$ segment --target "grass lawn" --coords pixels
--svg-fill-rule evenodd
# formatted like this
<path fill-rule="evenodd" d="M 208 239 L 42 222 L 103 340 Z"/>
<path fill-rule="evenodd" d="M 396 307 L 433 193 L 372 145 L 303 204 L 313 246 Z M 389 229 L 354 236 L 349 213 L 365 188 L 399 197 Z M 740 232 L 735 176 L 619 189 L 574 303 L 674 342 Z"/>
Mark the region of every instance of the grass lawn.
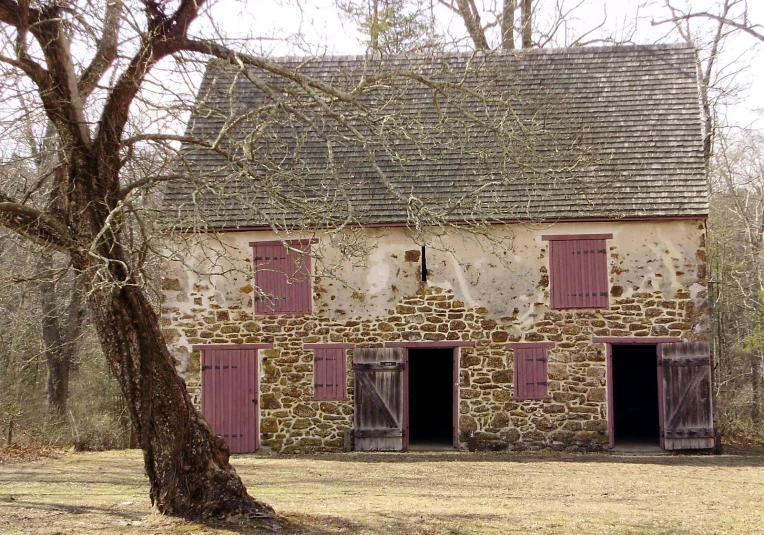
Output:
<path fill-rule="evenodd" d="M 365 534 L 400 533 L 428 535 L 457 534 L 764 534 L 764 456 L 616 456 L 600 454 L 474 454 L 466 453 L 348 454 L 273 457 L 262 455 L 235 456 L 233 462 L 251 493 L 310 533 L 342 533 Z M 114 451 L 110 452 L 68 454 L 26 463 L 0 465 L 0 534 L 50 534 L 121 533 L 139 535 L 260 533 L 250 527 L 231 524 L 219 528 L 164 517 L 151 511 L 140 451 Z"/>

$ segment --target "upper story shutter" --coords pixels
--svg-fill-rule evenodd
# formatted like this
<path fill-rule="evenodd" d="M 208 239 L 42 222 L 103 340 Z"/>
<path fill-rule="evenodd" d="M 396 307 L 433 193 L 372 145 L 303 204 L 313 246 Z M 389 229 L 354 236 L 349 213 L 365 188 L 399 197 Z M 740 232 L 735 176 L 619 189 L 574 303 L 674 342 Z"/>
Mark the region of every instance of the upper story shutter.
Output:
<path fill-rule="evenodd" d="M 578 239 L 550 240 L 550 291 L 551 308 L 556 309 L 579 308 L 608 308 L 609 302 L 608 256 L 606 239 Z"/>
<path fill-rule="evenodd" d="M 256 242 L 251 244 L 253 248 L 254 258 L 255 284 L 259 291 L 255 298 L 255 313 L 262 314 L 297 313 L 310 313 L 312 309 L 312 293 L 310 275 L 310 257 L 307 253 L 310 245 L 306 242 L 289 242 L 289 247 L 304 251 L 305 254 L 289 249 L 281 242 Z"/>

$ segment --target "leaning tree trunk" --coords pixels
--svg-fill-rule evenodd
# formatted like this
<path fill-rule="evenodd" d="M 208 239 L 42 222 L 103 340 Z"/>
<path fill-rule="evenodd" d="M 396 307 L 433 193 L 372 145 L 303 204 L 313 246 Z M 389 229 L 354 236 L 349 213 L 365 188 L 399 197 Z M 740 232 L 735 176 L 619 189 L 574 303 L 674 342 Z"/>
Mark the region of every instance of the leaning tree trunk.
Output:
<path fill-rule="evenodd" d="M 272 516 L 272 509 L 249 496 L 241 480 L 229 462 L 229 450 L 223 439 L 216 436 L 191 403 L 184 383 L 175 370 L 173 359 L 164 343 L 157 318 L 142 290 L 132 284 L 90 292 L 89 307 L 108 361 L 126 399 L 140 446 L 143 450 L 145 469 L 151 485 L 150 495 L 160 512 L 191 518 L 206 518 L 235 514 L 254 516 Z"/>
<path fill-rule="evenodd" d="M 174 361 L 164 341 L 157 316 L 143 291 L 126 269 L 128 257 L 119 244 L 119 231 L 101 238 L 103 246 L 96 248 L 102 257 L 98 259 L 89 251 L 73 251 L 72 258 L 75 267 L 80 274 L 83 289 L 88 290 L 88 307 L 104 353 L 124 396 L 144 459 L 145 470 L 149 480 L 151 499 L 161 513 L 200 519 L 234 515 L 253 517 L 270 517 L 274 514 L 272 509 L 249 496 L 240 478 L 229 462 L 229 450 L 222 438 L 216 436 L 192 404 L 184 382 L 176 372 Z M 96 207 L 90 214 L 92 220 L 99 221 Z M 93 243 L 92 239 L 83 242 Z"/>

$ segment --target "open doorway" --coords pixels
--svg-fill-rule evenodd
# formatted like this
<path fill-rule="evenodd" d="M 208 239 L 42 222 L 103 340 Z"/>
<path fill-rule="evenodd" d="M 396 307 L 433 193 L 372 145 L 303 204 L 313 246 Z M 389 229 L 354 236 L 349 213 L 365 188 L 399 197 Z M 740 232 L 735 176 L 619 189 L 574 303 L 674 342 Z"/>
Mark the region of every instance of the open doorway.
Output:
<path fill-rule="evenodd" d="M 623 344 L 612 344 L 611 349 L 611 387 L 612 398 L 611 429 L 614 435 L 612 444 L 616 447 L 631 446 L 660 446 L 659 400 L 657 345 Z"/>
<path fill-rule="evenodd" d="M 453 446 L 454 437 L 454 348 L 408 348 L 408 414 L 409 446 L 418 447 Z"/>

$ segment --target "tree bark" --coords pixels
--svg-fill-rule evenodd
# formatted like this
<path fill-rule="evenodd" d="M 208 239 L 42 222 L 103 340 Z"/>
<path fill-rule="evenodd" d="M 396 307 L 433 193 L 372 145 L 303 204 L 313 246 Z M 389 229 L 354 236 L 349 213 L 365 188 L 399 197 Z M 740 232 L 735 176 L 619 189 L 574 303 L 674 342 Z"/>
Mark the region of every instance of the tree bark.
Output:
<path fill-rule="evenodd" d="M 501 22 L 502 42 L 502 49 L 507 50 L 512 50 L 515 48 L 514 37 L 514 15 L 516 7 L 516 0 L 504 0 Z"/>
<path fill-rule="evenodd" d="M 758 424 L 760 420 L 760 376 L 759 372 L 760 360 L 760 355 L 755 351 L 750 354 L 751 378 L 752 398 L 750 414 L 751 414 L 751 419 L 753 424 Z"/>
<path fill-rule="evenodd" d="M 480 18 L 479 11 L 473 0 L 456 0 L 457 9 L 464 22 L 466 28 L 477 50 L 481 50 L 486 51 L 490 49 Z"/>
<path fill-rule="evenodd" d="M 69 303 L 64 311 L 59 303 L 54 280 L 53 260 L 49 253 L 42 252 L 37 264 L 39 298 L 42 316 L 42 333 L 48 374 L 46 387 L 48 418 L 49 422 L 59 421 L 66 415 L 68 398 L 70 373 L 76 347 L 76 341 L 80 334 L 84 316 L 81 293 L 76 279 L 72 282 L 68 297 Z"/>
<path fill-rule="evenodd" d="M 526 49 L 533 47 L 532 38 L 532 0 L 522 0 L 521 20 L 522 24 L 522 48 Z"/>
<path fill-rule="evenodd" d="M 141 289 L 126 279 L 126 284 L 109 286 L 91 292 L 88 298 L 89 307 L 110 367 L 118 381 L 129 408 L 134 429 L 144 454 L 144 465 L 151 486 L 150 491 L 151 500 L 162 513 L 202 519 L 233 515 L 252 517 L 273 517 L 272 509 L 249 496 L 241 480 L 229 462 L 229 450 L 222 438 L 217 437 L 192 405 L 184 383 L 177 373 L 173 359 L 163 341 L 157 317 Z M 89 286 L 99 288 L 96 283 Z"/>

